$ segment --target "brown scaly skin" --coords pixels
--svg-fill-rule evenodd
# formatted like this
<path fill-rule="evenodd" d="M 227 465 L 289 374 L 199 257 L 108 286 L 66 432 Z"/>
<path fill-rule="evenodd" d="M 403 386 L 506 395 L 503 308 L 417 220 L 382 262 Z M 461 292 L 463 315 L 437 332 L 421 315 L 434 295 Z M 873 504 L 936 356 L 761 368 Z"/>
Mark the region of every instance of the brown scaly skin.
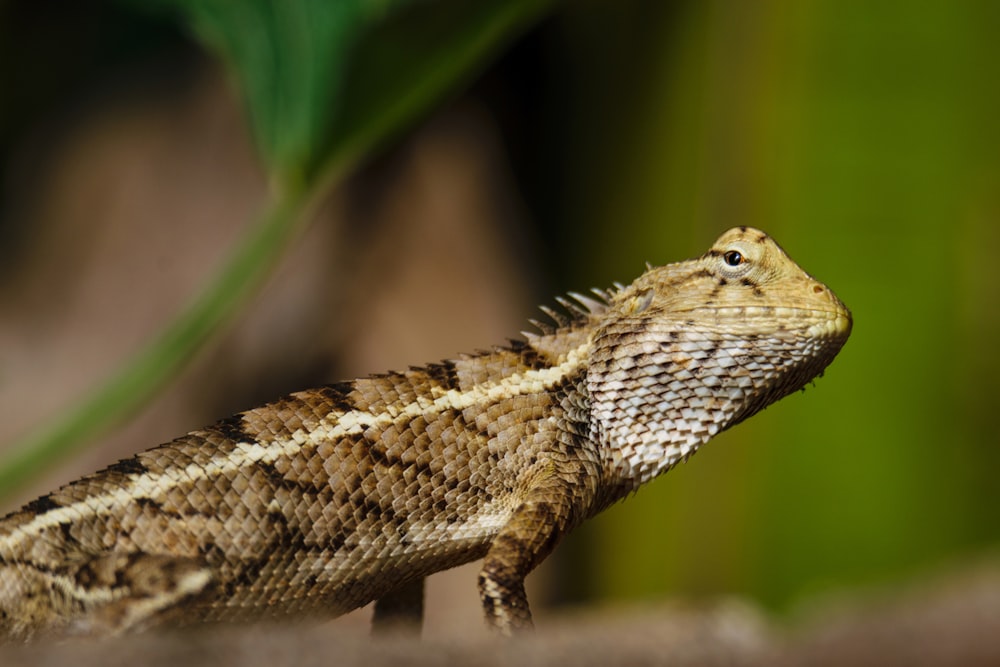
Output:
<path fill-rule="evenodd" d="M 811 381 L 831 362 L 850 334 L 851 314 L 829 289 L 806 274 L 764 233 L 747 227 L 727 231 L 702 258 L 650 269 L 629 286 L 563 302 L 568 315 L 546 311 L 556 322 L 504 347 L 435 364 L 295 393 L 122 461 L 34 501 L 0 521 L 0 637 L 15 640 L 71 633 L 104 635 L 151 627 L 308 614 L 334 616 L 376 600 L 376 627 L 404 619 L 421 603 L 424 576 L 482 557 L 479 588 L 488 625 L 505 635 L 532 625 L 522 580 L 573 527 L 692 454 L 702 443 Z"/>

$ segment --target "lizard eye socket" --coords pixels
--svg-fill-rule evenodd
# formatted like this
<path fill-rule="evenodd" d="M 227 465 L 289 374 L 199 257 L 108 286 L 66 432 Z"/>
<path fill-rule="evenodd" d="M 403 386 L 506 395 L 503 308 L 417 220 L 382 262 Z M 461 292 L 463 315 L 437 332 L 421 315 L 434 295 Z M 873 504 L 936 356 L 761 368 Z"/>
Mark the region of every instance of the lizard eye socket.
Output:
<path fill-rule="evenodd" d="M 723 254 L 723 259 L 728 266 L 735 267 L 745 263 L 746 259 L 741 252 L 734 250 L 729 250 Z"/>

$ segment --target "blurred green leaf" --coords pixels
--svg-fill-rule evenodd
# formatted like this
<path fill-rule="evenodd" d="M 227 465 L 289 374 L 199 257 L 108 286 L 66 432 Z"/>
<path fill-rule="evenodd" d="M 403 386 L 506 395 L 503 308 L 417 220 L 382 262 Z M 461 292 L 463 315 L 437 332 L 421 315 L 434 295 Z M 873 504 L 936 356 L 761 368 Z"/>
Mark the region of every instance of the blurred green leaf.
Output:
<path fill-rule="evenodd" d="M 335 115 L 341 86 L 351 50 L 370 24 L 411 1 L 403 0 L 244 0 L 233 2 L 214 0 L 157 0 L 156 5 L 177 11 L 200 39 L 220 55 L 238 81 L 245 98 L 256 142 L 266 162 L 283 179 L 292 179 L 308 164 L 312 163 L 326 135 L 330 118 Z"/>
<path fill-rule="evenodd" d="M 461 78 L 461 73 L 505 41 L 504 36 L 551 4 L 549 0 L 489 1 L 470 3 L 460 0 L 415 3 L 411 0 L 244 0 L 238 3 L 215 0 L 156 0 L 152 6 L 177 12 L 204 43 L 219 54 L 242 89 L 256 143 L 270 171 L 284 184 L 314 177 L 332 148 L 342 143 L 364 143 L 371 128 L 383 129 L 378 118 L 393 124 L 393 115 L 415 113 L 408 100 L 429 99 Z"/>

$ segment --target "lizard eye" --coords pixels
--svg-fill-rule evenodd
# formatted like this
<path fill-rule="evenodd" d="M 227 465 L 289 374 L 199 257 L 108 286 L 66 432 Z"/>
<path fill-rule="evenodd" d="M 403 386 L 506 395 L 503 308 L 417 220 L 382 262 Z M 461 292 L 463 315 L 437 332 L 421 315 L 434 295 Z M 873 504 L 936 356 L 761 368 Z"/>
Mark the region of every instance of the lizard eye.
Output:
<path fill-rule="evenodd" d="M 729 250 L 723 254 L 723 258 L 726 264 L 731 267 L 735 267 L 741 265 L 746 261 L 743 255 L 739 251 L 733 250 Z"/>

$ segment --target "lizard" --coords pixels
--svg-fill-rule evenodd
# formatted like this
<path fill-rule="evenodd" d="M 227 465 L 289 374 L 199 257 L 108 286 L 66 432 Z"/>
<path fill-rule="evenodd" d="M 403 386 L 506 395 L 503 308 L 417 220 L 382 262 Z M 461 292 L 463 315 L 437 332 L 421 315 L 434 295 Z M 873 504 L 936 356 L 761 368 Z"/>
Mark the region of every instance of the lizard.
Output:
<path fill-rule="evenodd" d="M 34 500 L 0 520 L 0 638 L 10 642 L 79 634 L 97 636 L 207 622 L 246 622 L 275 617 L 335 616 L 375 601 L 374 627 L 399 619 L 420 619 L 424 578 L 437 571 L 482 558 L 477 585 L 487 625 L 504 636 L 533 627 L 523 580 L 571 529 L 692 455 L 702 443 L 816 379 L 844 346 L 852 327 L 852 314 L 831 290 L 801 269 L 769 235 L 740 226 L 726 232 L 699 258 L 648 268 L 633 283 L 557 299 L 562 308 L 541 308 L 548 318 L 509 343 L 454 359 L 297 392 L 142 452 Z"/>

